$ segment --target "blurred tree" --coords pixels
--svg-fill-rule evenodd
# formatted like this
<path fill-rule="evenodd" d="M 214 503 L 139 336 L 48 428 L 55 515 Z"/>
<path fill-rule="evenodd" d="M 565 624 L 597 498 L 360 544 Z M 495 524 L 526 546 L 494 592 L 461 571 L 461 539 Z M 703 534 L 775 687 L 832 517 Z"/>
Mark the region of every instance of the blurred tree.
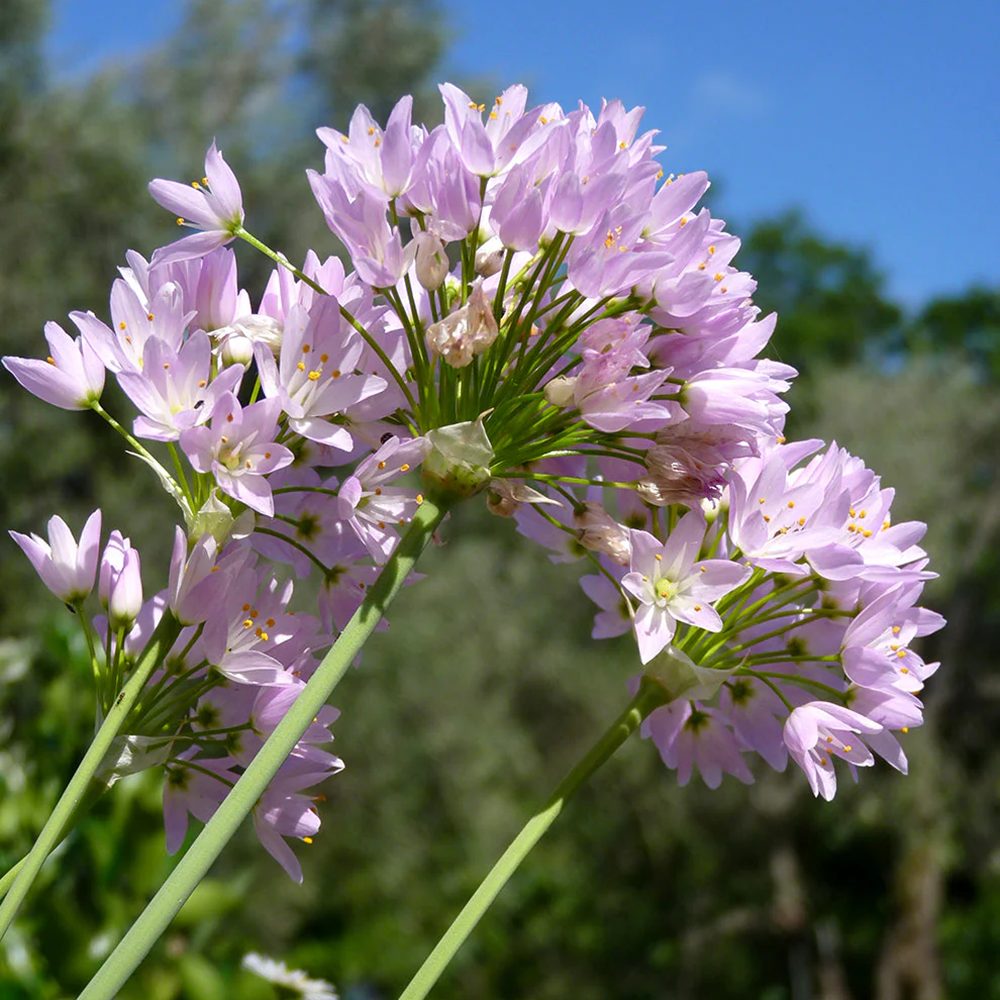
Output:
<path fill-rule="evenodd" d="M 779 311 L 780 325 L 770 350 L 808 377 L 820 362 L 846 363 L 882 355 L 903 318 L 900 307 L 885 297 L 883 276 L 877 271 L 867 250 L 835 242 L 813 230 L 799 210 L 792 210 L 753 226 L 740 251 L 739 264 L 753 274 L 759 283 L 755 299 L 765 312 Z"/>
<path fill-rule="evenodd" d="M 981 376 L 1000 384 L 1000 291 L 983 287 L 973 287 L 963 294 L 936 298 L 923 307 L 912 322 L 906 327 L 903 339 L 903 349 L 947 361 L 949 354 L 958 354 L 974 366 Z"/>
<path fill-rule="evenodd" d="M 414 121 L 436 121 L 442 117 L 434 76 L 453 40 L 444 9 L 434 0 L 307 0 L 305 16 L 308 40 L 301 62 L 310 100 L 322 117 L 344 119 L 357 104 L 366 104 L 376 119 L 384 121 L 401 94 L 414 95 Z"/>

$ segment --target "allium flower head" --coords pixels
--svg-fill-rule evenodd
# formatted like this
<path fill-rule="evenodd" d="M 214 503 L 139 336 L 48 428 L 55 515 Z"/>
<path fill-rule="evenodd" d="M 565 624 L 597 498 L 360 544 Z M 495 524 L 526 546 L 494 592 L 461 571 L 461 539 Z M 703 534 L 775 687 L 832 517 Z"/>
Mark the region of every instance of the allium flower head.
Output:
<path fill-rule="evenodd" d="M 72 312 L 78 340 L 48 324 L 49 361 L 5 357 L 4 364 L 29 391 L 59 407 L 92 410 L 120 433 L 182 510 L 165 589 L 144 598 L 137 551 L 114 531 L 101 559 L 98 617 L 84 611 L 100 555 L 100 512 L 91 515 L 77 543 L 61 518 L 49 522 L 49 540 L 12 533 L 50 589 L 79 612 L 90 646 L 103 718 L 154 637 L 173 636 L 129 717 L 107 779 L 162 764 L 168 850 L 180 848 L 190 817 L 208 821 L 318 669 L 317 655 L 361 607 L 427 496 L 436 511 L 479 496 L 557 562 L 586 564 L 580 587 L 595 606 L 594 638 L 634 634 L 644 693 L 654 684 L 662 699 L 641 728 L 682 784 L 697 774 L 713 788 L 727 775 L 752 782 L 754 755 L 780 770 L 793 758 L 818 796 L 834 795 L 838 755 L 854 774 L 879 756 L 905 771 L 905 734 L 923 720 L 920 695 L 939 664 L 924 661 L 919 642 L 944 622 L 918 603 L 929 571 L 919 522 L 892 523 L 893 494 L 865 464 L 833 443 L 784 441 L 791 368 L 762 356 L 776 325 L 753 301 L 757 282 L 738 265 L 739 239 L 698 202 L 709 186 L 705 173 L 670 174 L 654 132 L 640 130 L 643 110 L 611 100 L 596 108 L 531 105 L 521 84 L 485 100 L 443 83 L 443 123 L 431 129 L 412 121 L 412 98 L 401 97 L 383 126 L 359 106 L 344 131 L 323 128 L 324 170 L 306 173 L 320 212 L 346 254 L 322 257 L 310 250 L 299 266 L 246 231 L 240 185 L 213 143 L 206 156 L 205 177 L 188 185 L 154 179 L 151 195 L 195 232 L 145 258 L 131 251 L 111 287 L 107 320 L 92 312 Z M 303 876 L 294 841 L 308 844 L 321 826 L 314 787 L 344 766 L 328 749 L 335 708 L 317 713 L 253 809 L 258 839 L 294 880 Z M 258 299 L 240 286 L 234 238 L 265 252 L 275 267 Z M 98 403 L 108 371 L 136 411 L 121 422 Z M 315 580 L 318 616 L 297 609 L 292 578 Z"/>

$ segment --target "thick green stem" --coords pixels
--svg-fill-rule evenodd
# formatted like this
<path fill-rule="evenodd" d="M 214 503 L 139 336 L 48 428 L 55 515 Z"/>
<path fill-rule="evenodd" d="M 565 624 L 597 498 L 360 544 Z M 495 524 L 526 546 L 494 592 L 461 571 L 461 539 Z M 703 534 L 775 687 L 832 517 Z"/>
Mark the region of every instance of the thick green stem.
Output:
<path fill-rule="evenodd" d="M 527 855 L 561 813 L 566 802 L 586 779 L 614 754 L 648 714 L 667 700 L 667 692 L 655 682 L 645 679 L 636 696 L 562 781 L 542 809 L 528 820 L 473 894 L 400 996 L 400 1000 L 423 1000 L 427 995 L 488 908 Z"/>
<path fill-rule="evenodd" d="M 111 1000 L 155 943 L 252 809 L 378 624 L 443 517 L 445 509 L 426 499 L 419 507 L 405 535 L 356 612 L 279 725 L 269 737 L 232 790 L 140 916 L 80 996 L 79 1000 Z"/>
<path fill-rule="evenodd" d="M 115 739 L 149 678 L 179 634 L 180 625 L 169 611 L 162 618 L 138 662 L 132 675 L 113 705 L 23 863 L 0 906 L 0 938 L 6 932 L 47 857 L 59 842 L 83 802 Z"/>

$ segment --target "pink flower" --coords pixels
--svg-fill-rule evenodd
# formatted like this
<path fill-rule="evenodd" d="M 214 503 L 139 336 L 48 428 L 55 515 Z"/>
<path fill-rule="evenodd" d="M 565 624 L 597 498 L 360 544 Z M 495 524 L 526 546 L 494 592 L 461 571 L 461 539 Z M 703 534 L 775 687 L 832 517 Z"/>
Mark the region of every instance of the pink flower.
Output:
<path fill-rule="evenodd" d="M 104 365 L 88 339 L 82 336 L 74 340 L 56 322 L 45 323 L 45 335 L 51 354 L 45 361 L 8 356 L 2 359 L 4 365 L 24 388 L 42 400 L 60 408 L 72 410 L 86 409 L 102 395 L 105 376 Z"/>
<path fill-rule="evenodd" d="M 98 588 L 101 602 L 108 611 L 109 624 L 112 630 L 131 628 L 143 604 L 140 559 L 138 551 L 132 547 L 129 539 L 123 537 L 119 531 L 113 530 L 110 536 L 101 561 Z"/>
<path fill-rule="evenodd" d="M 118 377 L 119 385 L 142 413 L 133 423 L 136 436 L 159 441 L 176 441 L 182 432 L 207 420 L 217 400 L 223 395 L 237 392 L 244 370 L 242 365 L 233 365 L 222 370 L 214 380 L 210 380 L 212 363 L 208 334 L 198 330 L 176 351 L 157 338 L 151 338 L 146 345 L 142 372 L 122 372 Z"/>
<path fill-rule="evenodd" d="M 423 461 L 431 445 L 425 437 L 404 441 L 392 436 L 373 454 L 360 463 L 353 475 L 347 478 L 340 488 L 337 499 L 339 515 L 364 543 L 373 559 L 380 563 L 385 561 L 395 544 L 397 536 L 386 526 L 407 521 L 421 501 L 420 495 L 404 488 L 385 485 Z"/>
<path fill-rule="evenodd" d="M 641 603 L 633 619 L 641 660 L 645 665 L 671 642 L 678 620 L 711 632 L 719 632 L 724 624 L 711 604 L 747 580 L 752 572 L 749 567 L 726 560 L 715 559 L 696 562 L 706 529 L 705 517 L 696 509 L 684 514 L 664 544 L 646 531 L 630 530 L 632 549 L 629 573 L 622 578 L 622 586 Z"/>
<path fill-rule="evenodd" d="M 170 565 L 167 598 L 168 606 L 182 625 L 200 624 L 224 609 L 224 598 L 231 581 L 231 574 L 239 570 L 250 551 L 246 547 L 233 549 L 222 561 L 217 563 L 218 545 L 212 534 L 205 534 L 193 545 L 189 554 L 187 538 L 183 530 L 177 526 Z"/>
<path fill-rule="evenodd" d="M 272 351 L 265 345 L 257 344 L 254 351 L 265 396 L 280 400 L 281 409 L 288 415 L 290 428 L 308 439 L 347 451 L 354 445 L 348 429 L 325 419 L 385 390 L 387 383 L 380 376 L 354 373 L 359 369 L 365 345 L 354 329 L 341 317 L 337 300 L 330 295 L 315 298 L 308 312 L 303 306 L 293 306 L 286 319 L 279 362 L 275 362 Z"/>
<path fill-rule="evenodd" d="M 48 522 L 48 543 L 33 533 L 29 536 L 13 531 L 8 532 L 24 552 L 47 587 L 66 604 L 80 604 L 93 589 L 98 564 L 101 523 L 101 510 L 96 510 L 88 517 L 77 543 L 65 521 L 56 514 Z"/>
<path fill-rule="evenodd" d="M 696 766 L 708 788 L 716 788 L 721 784 L 723 773 L 729 773 L 745 784 L 753 783 L 753 777 L 740 751 L 740 747 L 731 729 L 723 723 L 716 711 L 704 708 L 699 704 L 684 700 L 672 702 L 655 710 L 643 724 L 642 734 L 652 739 L 666 765 L 677 772 L 678 784 L 686 786 Z"/>
<path fill-rule="evenodd" d="M 331 759 L 336 762 L 323 770 L 313 762 L 291 756 L 283 765 L 259 801 L 253 812 L 254 827 L 261 844 L 279 863 L 294 881 L 301 882 L 303 877 L 300 863 L 284 838 L 296 838 L 310 844 L 322 823 L 311 796 L 300 794 L 303 790 L 324 780 L 342 769 L 344 764 L 336 758 Z"/>
<path fill-rule="evenodd" d="M 874 762 L 874 757 L 861 738 L 882 732 L 881 725 L 852 710 L 827 702 L 812 702 L 793 709 L 784 726 L 784 740 L 792 757 L 805 773 L 814 794 L 829 801 L 834 797 L 836 790 L 836 776 L 833 765 L 833 757 L 840 757 L 854 766 L 871 766 Z"/>
<path fill-rule="evenodd" d="M 220 489 L 252 509 L 268 516 L 273 516 L 273 496 L 265 475 L 291 464 L 294 458 L 292 451 L 274 441 L 277 431 L 277 419 L 281 405 L 278 399 L 264 400 L 243 408 L 233 393 L 225 393 L 218 400 L 212 412 L 211 425 L 191 428 L 181 433 L 180 444 L 197 472 L 213 474 Z"/>
<path fill-rule="evenodd" d="M 244 219 L 241 191 L 236 177 L 213 142 L 205 157 L 205 178 L 190 185 L 157 178 L 149 183 L 149 192 L 160 205 L 176 214 L 178 225 L 189 225 L 200 231 L 156 251 L 151 262 L 155 265 L 201 257 L 232 240 Z"/>

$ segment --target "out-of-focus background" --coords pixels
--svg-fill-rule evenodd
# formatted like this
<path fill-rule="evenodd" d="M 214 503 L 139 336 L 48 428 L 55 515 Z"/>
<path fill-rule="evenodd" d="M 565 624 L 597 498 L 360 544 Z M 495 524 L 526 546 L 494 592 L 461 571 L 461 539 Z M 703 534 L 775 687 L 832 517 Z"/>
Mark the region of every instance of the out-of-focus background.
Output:
<path fill-rule="evenodd" d="M 580 794 L 479 927 L 435 996 L 564 999 L 731 997 L 908 1000 L 1000 997 L 1000 359 L 997 66 L 1000 9 L 993 3 L 807 5 L 532 4 L 472 5 L 440 0 L 152 0 L 141 6 L 97 0 L 1 0 L 0 14 L 0 354 L 38 355 L 43 322 L 79 308 L 105 312 L 109 286 L 129 246 L 145 253 L 175 237 L 171 221 L 145 195 L 150 176 L 193 177 L 213 136 L 242 180 L 251 228 L 296 260 L 307 247 L 336 252 L 302 174 L 322 161 L 315 126 L 344 123 L 359 100 L 382 119 L 401 92 L 416 94 L 419 118 L 437 120 L 436 81 L 451 78 L 487 100 L 499 85 L 524 79 L 537 100 L 598 103 L 602 95 L 648 106 L 646 126 L 662 129 L 667 170 L 708 169 L 716 181 L 708 202 L 745 241 L 737 262 L 759 278 L 758 304 L 781 314 L 772 354 L 800 368 L 788 433 L 833 438 L 864 456 L 898 492 L 894 517 L 928 520 L 927 545 L 939 574 L 926 597 L 951 623 L 923 652 L 945 664 L 926 689 L 927 725 L 908 736 L 909 778 L 879 765 L 827 804 L 813 800 L 800 773 L 760 774 L 755 786 L 679 787 L 648 744 L 630 743 Z M 303 853 L 306 883 L 295 887 L 244 830 L 122 996 L 158 1000 L 274 996 L 237 967 L 245 951 L 261 950 L 336 982 L 346 1000 L 394 997 L 512 833 L 622 704 L 634 657 L 630 644 L 590 641 L 590 607 L 567 570 L 513 534 L 511 523 L 462 510 L 363 663 L 338 689 L 337 747 L 349 767 L 328 785 L 321 835 Z M 75 995 L 169 870 L 160 823 L 158 775 L 122 781 L 58 851 L 0 952 L 0 997 L 13 999 Z M 26 851 L 93 729 L 86 663 L 68 615 L 51 600 L 11 542 L 0 552 L 0 770 L 0 870 Z M 99 423 L 37 403 L 4 374 L 0 387 L 0 525 L 38 531 L 53 511 L 78 524 L 96 504 L 142 547 L 147 591 L 163 585 L 164 549 L 176 512 Z M 258 294 L 264 262 L 240 250 L 242 284 Z"/>

